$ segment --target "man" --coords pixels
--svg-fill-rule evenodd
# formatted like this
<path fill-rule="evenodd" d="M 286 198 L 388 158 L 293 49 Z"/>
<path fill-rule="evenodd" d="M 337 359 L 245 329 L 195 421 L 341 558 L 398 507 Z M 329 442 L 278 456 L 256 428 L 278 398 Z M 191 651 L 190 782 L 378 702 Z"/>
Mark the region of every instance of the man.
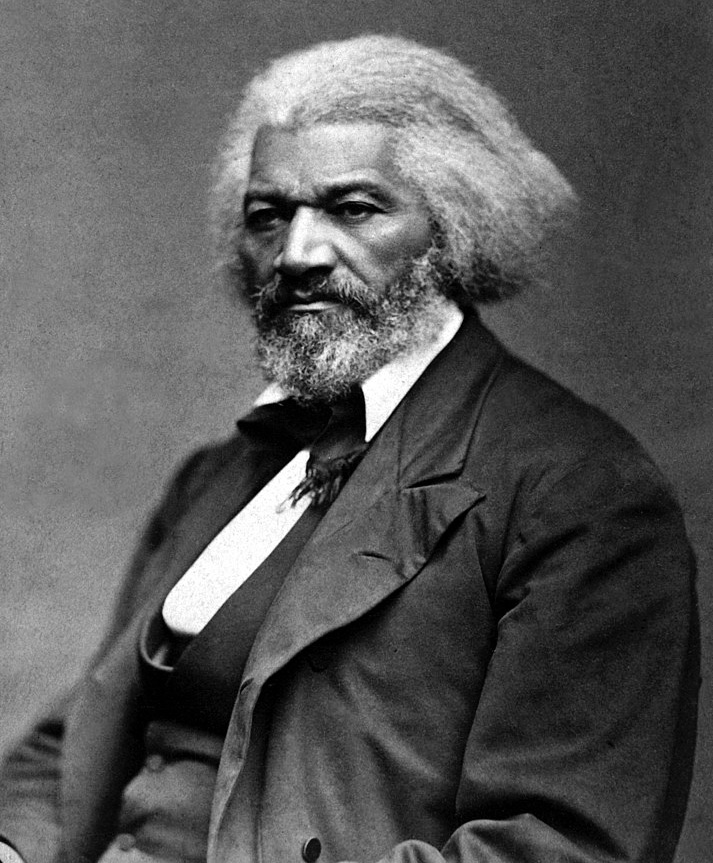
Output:
<path fill-rule="evenodd" d="M 573 193 L 548 159 L 533 148 L 496 97 L 456 60 L 402 39 L 366 37 L 317 47 L 279 60 L 250 85 L 224 144 L 216 187 L 216 224 L 225 267 L 254 312 L 259 358 L 271 385 L 232 439 L 195 455 L 178 475 L 144 536 L 106 639 L 85 678 L 7 758 L 0 821 L 5 853 L 34 861 L 195 860 L 226 861 L 353 861 L 500 863 L 671 861 L 683 814 L 691 769 L 697 650 L 690 556 L 678 510 L 652 463 L 618 425 L 507 353 L 477 319 L 477 305 L 509 295 L 533 280 L 544 235 L 573 205 Z"/>

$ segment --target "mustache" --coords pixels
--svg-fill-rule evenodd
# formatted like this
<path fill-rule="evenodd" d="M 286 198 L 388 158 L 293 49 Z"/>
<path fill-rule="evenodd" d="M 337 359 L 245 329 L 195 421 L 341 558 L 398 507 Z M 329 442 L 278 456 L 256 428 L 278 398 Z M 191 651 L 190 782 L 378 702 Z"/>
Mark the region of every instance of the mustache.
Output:
<path fill-rule="evenodd" d="M 316 301 L 332 301 L 361 310 L 368 308 L 369 287 L 356 277 L 315 274 L 307 274 L 303 276 L 294 276 L 277 274 L 273 279 L 256 289 L 251 296 L 255 306 L 256 312 L 262 319 L 273 317 L 295 302 Z"/>

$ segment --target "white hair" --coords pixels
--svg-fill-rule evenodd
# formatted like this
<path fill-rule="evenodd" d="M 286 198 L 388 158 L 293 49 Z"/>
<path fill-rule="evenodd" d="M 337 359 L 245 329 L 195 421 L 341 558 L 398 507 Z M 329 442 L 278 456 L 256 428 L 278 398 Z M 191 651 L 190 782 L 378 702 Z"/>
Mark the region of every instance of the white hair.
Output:
<path fill-rule="evenodd" d="M 216 179 L 213 191 L 213 222 L 220 261 L 234 277 L 238 274 L 237 241 L 242 225 L 242 205 L 256 132 L 263 124 L 298 129 L 322 123 L 372 122 L 394 129 L 395 163 L 402 176 L 422 194 L 433 220 L 435 236 L 449 280 L 451 295 L 463 306 L 495 300 L 515 292 L 532 280 L 545 234 L 577 201 L 571 188 L 549 159 L 531 144 L 499 97 L 460 62 L 444 53 L 398 37 L 368 35 L 343 41 L 327 42 L 279 58 L 249 83 L 227 132 L 216 165 Z"/>

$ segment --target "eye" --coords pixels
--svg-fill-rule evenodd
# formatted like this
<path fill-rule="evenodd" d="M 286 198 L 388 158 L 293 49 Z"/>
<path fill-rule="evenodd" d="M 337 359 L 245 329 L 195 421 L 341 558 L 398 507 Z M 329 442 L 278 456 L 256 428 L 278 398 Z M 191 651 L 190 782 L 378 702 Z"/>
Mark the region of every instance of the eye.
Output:
<path fill-rule="evenodd" d="M 258 206 L 249 206 L 246 211 L 245 224 L 249 230 L 259 232 L 272 230 L 280 226 L 285 220 L 285 216 L 277 207 L 264 205 Z"/>
<path fill-rule="evenodd" d="M 378 213 L 379 209 L 375 205 L 371 203 L 359 200 L 348 200 L 340 203 L 331 208 L 332 213 L 340 219 L 346 222 L 354 224 L 360 223 L 366 221 Z"/>

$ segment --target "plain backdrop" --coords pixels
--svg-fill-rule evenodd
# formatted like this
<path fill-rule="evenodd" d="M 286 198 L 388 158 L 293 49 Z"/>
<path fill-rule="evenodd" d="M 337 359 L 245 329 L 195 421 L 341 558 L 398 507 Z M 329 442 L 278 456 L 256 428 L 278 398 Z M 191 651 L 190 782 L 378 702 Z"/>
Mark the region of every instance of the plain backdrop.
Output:
<path fill-rule="evenodd" d="M 710 4 L 691 0 L 540 0 L 439 0 L 346 0 L 329 3 L 301 0 L 0 0 L 0 258 L 2 270 L 0 549 L 0 746 L 16 736 L 52 692 L 74 678 L 99 638 L 137 532 L 177 462 L 202 442 L 227 435 L 261 387 L 251 361 L 250 327 L 213 272 L 204 223 L 214 147 L 242 84 L 266 59 L 314 41 L 372 31 L 399 33 L 448 49 L 477 68 L 509 102 L 530 136 L 554 159 L 582 196 L 581 234 L 556 248 L 549 286 L 488 313 L 488 322 L 514 349 L 623 421 L 648 447 L 677 490 L 699 562 L 705 662 L 710 659 L 713 372 L 713 15 Z M 708 863 L 713 857 L 709 810 L 713 781 L 710 681 L 704 674 L 698 767 L 678 863 Z"/>

